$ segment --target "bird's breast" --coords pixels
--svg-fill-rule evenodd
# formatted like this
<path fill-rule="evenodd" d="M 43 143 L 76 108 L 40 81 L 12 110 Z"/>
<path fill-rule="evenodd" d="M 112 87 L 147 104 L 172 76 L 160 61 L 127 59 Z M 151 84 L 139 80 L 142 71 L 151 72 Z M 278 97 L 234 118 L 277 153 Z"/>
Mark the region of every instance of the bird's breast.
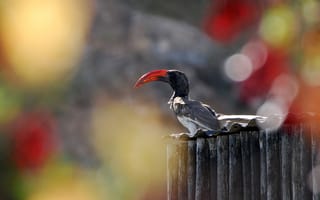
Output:
<path fill-rule="evenodd" d="M 175 97 L 171 103 L 171 104 L 170 108 L 178 115 L 180 115 L 183 111 L 185 106 L 187 106 L 187 105 L 184 99 L 180 97 Z"/>
<path fill-rule="evenodd" d="M 174 111 L 173 112 L 177 115 L 179 115 L 179 114 L 181 111 L 181 105 L 177 103 L 172 102 L 170 105 L 170 109 Z"/>

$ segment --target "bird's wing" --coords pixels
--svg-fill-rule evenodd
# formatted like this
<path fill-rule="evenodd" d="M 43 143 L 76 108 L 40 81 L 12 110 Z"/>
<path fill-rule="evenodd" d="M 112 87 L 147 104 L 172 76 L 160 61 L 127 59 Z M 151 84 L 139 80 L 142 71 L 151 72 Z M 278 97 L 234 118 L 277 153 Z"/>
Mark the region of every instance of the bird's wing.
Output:
<path fill-rule="evenodd" d="M 201 103 L 205 108 L 211 112 L 213 116 L 217 117 L 217 114 L 216 113 L 209 105 Z"/>
<path fill-rule="evenodd" d="M 178 104 L 180 108 L 179 110 L 179 114 L 183 116 L 189 118 L 187 119 L 198 125 L 199 127 L 210 130 L 216 130 L 220 128 L 220 126 L 214 111 L 207 105 L 203 104 L 200 102 L 192 100 L 184 100 L 183 104 L 182 102 L 176 104 Z"/>

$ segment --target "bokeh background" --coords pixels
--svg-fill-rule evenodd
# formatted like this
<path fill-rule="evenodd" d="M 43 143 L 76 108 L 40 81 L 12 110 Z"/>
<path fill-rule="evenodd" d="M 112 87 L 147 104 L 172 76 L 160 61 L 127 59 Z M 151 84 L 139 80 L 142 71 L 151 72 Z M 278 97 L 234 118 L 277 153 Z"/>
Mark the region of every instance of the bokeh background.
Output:
<path fill-rule="evenodd" d="M 162 200 L 166 198 L 166 148 L 163 136 L 184 131 L 168 108 L 167 101 L 171 95 L 171 89 L 165 84 L 154 83 L 135 91 L 132 87 L 139 76 L 150 70 L 163 68 L 183 70 L 188 76 L 191 84 L 191 97 L 209 104 L 218 112 L 229 114 L 257 114 L 267 116 L 274 114 L 285 116 L 289 113 L 320 112 L 320 1 L 313 0 L 169 0 L 0 0 L 0 179 L 0 199 L 11 200 L 50 200 L 54 199 L 83 200 Z M 295 119 L 283 118 L 289 123 L 294 123 Z M 281 126 L 281 122 L 273 126 Z"/>

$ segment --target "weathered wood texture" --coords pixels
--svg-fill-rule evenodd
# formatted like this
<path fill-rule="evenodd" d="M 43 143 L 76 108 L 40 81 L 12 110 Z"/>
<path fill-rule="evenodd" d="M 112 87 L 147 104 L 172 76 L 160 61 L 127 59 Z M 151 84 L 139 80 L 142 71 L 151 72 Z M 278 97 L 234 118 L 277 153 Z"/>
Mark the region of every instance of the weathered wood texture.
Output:
<path fill-rule="evenodd" d="M 320 154 L 319 156 L 320 134 L 318 129 L 307 125 L 297 125 L 293 126 L 287 126 L 277 131 L 243 131 L 236 134 L 219 136 L 215 138 L 176 139 L 172 139 L 168 144 L 168 200 L 174 200 L 279 200 L 277 199 L 289 200 L 293 199 L 300 200 L 320 200 L 320 183 Z"/>

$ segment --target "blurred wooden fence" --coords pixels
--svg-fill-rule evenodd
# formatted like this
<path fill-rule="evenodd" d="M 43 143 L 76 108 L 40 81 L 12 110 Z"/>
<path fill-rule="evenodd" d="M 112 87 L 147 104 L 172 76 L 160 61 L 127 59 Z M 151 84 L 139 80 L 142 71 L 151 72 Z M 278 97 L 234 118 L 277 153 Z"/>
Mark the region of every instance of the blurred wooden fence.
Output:
<path fill-rule="evenodd" d="M 245 131 L 235 134 L 208 138 L 182 139 L 170 139 L 167 146 L 168 172 L 168 200 L 275 200 L 279 199 L 288 200 L 310 200 L 320 199 L 320 196 L 310 191 L 319 191 L 320 185 L 319 175 L 316 174 L 310 175 L 312 169 L 320 163 L 318 152 L 319 144 L 319 134 L 313 126 L 305 125 L 296 125 L 292 126 L 286 126 L 277 131 Z"/>

